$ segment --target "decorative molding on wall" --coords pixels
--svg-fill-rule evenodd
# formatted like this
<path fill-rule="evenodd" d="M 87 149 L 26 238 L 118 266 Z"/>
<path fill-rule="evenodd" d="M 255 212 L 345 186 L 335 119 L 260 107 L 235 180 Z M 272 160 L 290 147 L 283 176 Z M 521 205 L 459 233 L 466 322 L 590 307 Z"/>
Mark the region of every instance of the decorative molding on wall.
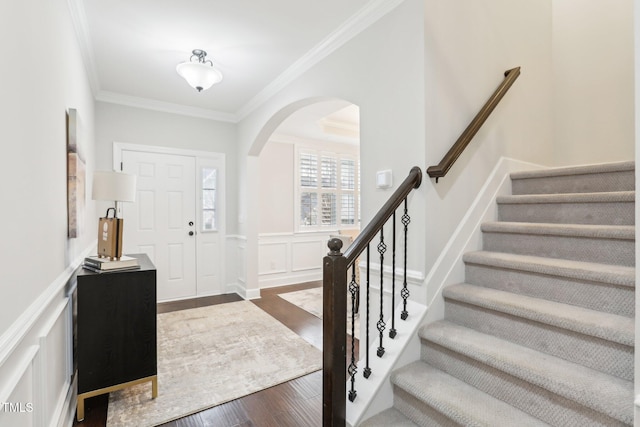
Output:
<path fill-rule="evenodd" d="M 4 379 L 5 384 L 4 388 L 0 390 L 0 402 L 12 402 L 11 397 L 14 391 L 24 376 L 30 368 L 33 369 L 33 365 L 40 351 L 39 345 L 32 345 L 25 350 L 17 366 L 13 369 L 10 377 Z M 33 377 L 37 377 L 35 374 Z"/>
<path fill-rule="evenodd" d="M 168 113 L 224 122 L 236 123 L 239 121 L 237 115 L 208 109 L 195 107 L 138 97 L 112 92 L 100 90 L 95 96 L 96 100 L 102 102 L 138 108 Z"/>
<path fill-rule="evenodd" d="M 0 366 L 3 364 L 35 324 L 50 305 L 55 297 L 63 290 L 71 278 L 75 270 L 82 262 L 85 257 L 95 250 L 97 243 L 94 243 L 86 248 L 54 281 L 41 295 L 37 297 L 34 301 L 0 338 Z"/>
<path fill-rule="evenodd" d="M 325 254 L 322 253 L 330 236 L 326 235 L 326 239 L 315 240 L 293 241 L 291 243 L 291 272 L 297 272 L 322 269 L 322 259 Z M 320 255 L 315 256 L 316 253 Z"/>
<path fill-rule="evenodd" d="M 258 273 L 259 287 L 264 288 L 314 281 L 322 279 L 322 260 L 328 251 L 326 245 L 330 235 L 337 234 L 337 230 L 327 231 L 296 233 L 264 233 L 259 235 L 258 249 L 259 253 L 259 269 Z"/>
<path fill-rule="evenodd" d="M 95 97 L 100 91 L 100 83 L 96 66 L 93 54 L 93 45 L 87 29 L 86 17 L 82 0 L 67 0 L 67 3 L 78 44 L 82 58 L 88 78 L 92 93 Z"/>
<path fill-rule="evenodd" d="M 226 293 L 235 293 L 245 299 L 251 299 L 260 298 L 260 294 L 259 289 L 251 289 L 247 290 L 246 277 L 245 278 L 246 271 L 245 266 L 246 264 L 245 257 L 247 238 L 243 235 L 226 235 L 227 249 L 227 262 Z"/>
<path fill-rule="evenodd" d="M 5 378 L 0 387 L 0 402 L 23 403 L 33 403 L 33 410 L 30 414 L 34 426 L 40 427 L 65 426 L 70 425 L 71 419 L 69 414 L 73 412 L 75 402 L 71 385 L 73 333 L 72 320 L 73 311 L 71 294 L 75 287 L 74 272 L 88 254 L 95 251 L 96 246 L 94 242 L 74 259 L 72 263 L 34 301 L 2 337 L 0 364 L 0 377 Z M 0 418 L 5 421 L 12 414 L 1 414 Z"/>
<path fill-rule="evenodd" d="M 36 358 L 37 373 L 34 378 L 34 382 L 37 386 L 36 390 L 37 396 L 34 405 L 40 409 L 36 412 L 40 419 L 41 425 L 47 425 L 47 420 L 58 420 L 64 411 L 65 398 L 71 384 L 72 370 L 72 364 L 71 355 L 73 343 L 72 327 L 69 323 L 68 318 L 72 302 L 71 298 L 64 298 L 51 313 L 45 324 L 40 330 L 38 340 L 40 350 Z M 64 362 L 64 368 L 56 369 L 47 369 L 48 365 L 61 358 Z M 60 344 L 61 340 L 64 345 L 64 354 L 60 354 L 52 350 L 56 343 Z M 56 384 L 55 378 L 50 377 L 57 375 L 62 371 L 62 384 Z M 63 335 L 57 337 L 49 338 L 56 333 Z M 46 394 L 53 392 L 53 396 Z M 56 325 L 59 330 L 55 331 Z"/>

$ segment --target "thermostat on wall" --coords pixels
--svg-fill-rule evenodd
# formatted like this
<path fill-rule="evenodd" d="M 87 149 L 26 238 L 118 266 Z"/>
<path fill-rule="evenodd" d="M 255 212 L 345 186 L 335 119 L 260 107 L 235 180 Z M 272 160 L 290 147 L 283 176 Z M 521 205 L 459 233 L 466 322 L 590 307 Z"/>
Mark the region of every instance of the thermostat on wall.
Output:
<path fill-rule="evenodd" d="M 384 189 L 389 188 L 392 186 L 392 171 L 390 170 L 385 170 L 383 171 L 378 171 L 376 174 L 376 187 Z"/>

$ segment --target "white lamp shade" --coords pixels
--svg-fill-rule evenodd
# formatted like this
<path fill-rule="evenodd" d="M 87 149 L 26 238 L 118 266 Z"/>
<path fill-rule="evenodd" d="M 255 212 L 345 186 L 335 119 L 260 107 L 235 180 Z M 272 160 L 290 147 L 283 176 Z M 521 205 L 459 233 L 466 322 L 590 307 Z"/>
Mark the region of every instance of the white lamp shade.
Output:
<path fill-rule="evenodd" d="M 136 195 L 136 176 L 119 172 L 107 171 L 96 171 L 93 176 L 92 195 L 92 200 L 122 201 L 120 202 L 134 202 Z"/>
<path fill-rule="evenodd" d="M 204 63 L 194 62 L 186 62 L 177 65 L 176 69 L 179 75 L 183 77 L 187 82 L 191 86 L 199 91 L 206 90 L 223 79 L 222 74 L 212 66 Z"/>

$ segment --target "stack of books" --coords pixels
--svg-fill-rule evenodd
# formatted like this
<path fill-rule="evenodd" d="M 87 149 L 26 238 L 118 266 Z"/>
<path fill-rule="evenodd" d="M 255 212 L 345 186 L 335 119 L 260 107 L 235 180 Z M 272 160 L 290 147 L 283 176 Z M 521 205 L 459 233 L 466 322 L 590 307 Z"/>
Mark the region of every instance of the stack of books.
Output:
<path fill-rule="evenodd" d="M 83 268 L 92 271 L 99 273 L 139 269 L 140 266 L 137 258 L 123 255 L 119 260 L 112 260 L 107 257 L 100 257 L 96 256 L 90 256 L 85 258 L 83 264 Z"/>

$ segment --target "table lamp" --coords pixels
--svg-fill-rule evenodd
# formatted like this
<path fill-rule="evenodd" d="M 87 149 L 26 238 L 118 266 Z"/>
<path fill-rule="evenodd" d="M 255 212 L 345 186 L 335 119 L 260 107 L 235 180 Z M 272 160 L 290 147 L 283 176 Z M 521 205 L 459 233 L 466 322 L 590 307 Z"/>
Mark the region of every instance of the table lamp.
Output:
<path fill-rule="evenodd" d="M 134 202 L 136 194 L 136 176 L 120 172 L 110 171 L 96 171 L 93 176 L 92 195 L 93 200 L 115 201 L 115 207 L 108 208 L 105 217 L 99 218 L 98 231 L 98 257 L 107 257 L 112 260 L 119 260 L 122 255 L 122 245 L 123 219 L 117 217 L 118 211 L 118 202 Z M 113 218 L 109 217 L 109 211 L 113 211 Z"/>

